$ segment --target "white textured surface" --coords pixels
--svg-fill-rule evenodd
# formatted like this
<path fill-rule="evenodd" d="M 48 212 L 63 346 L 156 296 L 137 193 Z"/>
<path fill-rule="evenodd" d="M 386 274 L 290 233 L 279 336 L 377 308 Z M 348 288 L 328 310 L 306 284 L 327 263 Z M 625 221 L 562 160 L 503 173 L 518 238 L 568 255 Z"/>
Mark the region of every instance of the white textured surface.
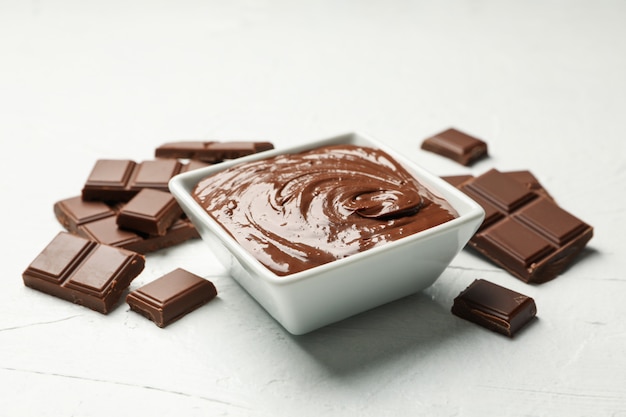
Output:
<path fill-rule="evenodd" d="M 0 2 L 0 178 L 4 240 L 0 300 L 0 414 L 10 416 L 107 416 L 139 410 L 141 415 L 319 416 L 323 415 L 552 416 L 626 416 L 626 280 L 624 255 L 626 155 L 626 3 L 622 1 L 347 1 L 337 2 L 241 1 L 4 1 Z M 558 279 L 540 286 L 527 285 L 464 250 L 429 290 L 301 337 L 289 336 L 224 273 L 200 240 L 148 256 L 146 269 L 133 284 L 135 288 L 179 266 L 214 280 L 220 298 L 164 330 L 121 305 L 108 317 L 23 287 L 21 272 L 61 228 L 51 212 L 54 201 L 78 194 L 96 158 L 150 159 L 157 144 L 176 139 L 269 139 L 278 147 L 349 130 L 365 131 L 437 174 L 481 173 L 489 168 L 532 170 L 563 207 L 594 226 L 596 234 L 580 260 Z M 449 311 L 453 297 L 478 276 L 535 297 L 540 317 L 512 341 L 454 317 Z M 492 157 L 469 169 L 418 149 L 422 138 L 452 125 L 487 140 Z"/>

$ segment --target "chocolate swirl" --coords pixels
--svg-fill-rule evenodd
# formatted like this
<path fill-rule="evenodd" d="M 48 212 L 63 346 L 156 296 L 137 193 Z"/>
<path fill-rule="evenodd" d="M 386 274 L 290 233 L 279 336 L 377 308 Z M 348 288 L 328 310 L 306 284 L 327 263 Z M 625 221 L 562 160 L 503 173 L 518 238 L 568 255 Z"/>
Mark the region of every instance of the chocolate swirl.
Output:
<path fill-rule="evenodd" d="M 381 150 L 351 145 L 338 145 L 323 147 L 298 154 L 281 155 L 273 158 L 239 164 L 203 179 L 196 186 L 193 192 L 194 197 L 216 221 L 222 225 L 241 245 L 277 275 L 288 275 L 345 257 L 418 232 L 456 218 L 456 213 L 446 201 L 434 195 L 415 179 L 397 162 Z"/>

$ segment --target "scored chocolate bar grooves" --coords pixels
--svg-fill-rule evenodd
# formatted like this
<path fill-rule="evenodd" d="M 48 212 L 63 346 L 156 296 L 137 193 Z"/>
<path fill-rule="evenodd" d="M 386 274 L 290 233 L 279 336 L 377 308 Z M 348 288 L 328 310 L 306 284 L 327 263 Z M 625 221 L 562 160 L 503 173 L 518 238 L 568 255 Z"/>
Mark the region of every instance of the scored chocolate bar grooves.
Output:
<path fill-rule="evenodd" d="M 167 248 L 184 242 L 191 239 L 195 239 L 200 237 L 196 229 L 189 219 L 183 216 L 178 218 L 172 225 L 168 227 L 163 235 L 143 233 L 139 231 L 118 227 L 117 218 L 119 211 L 124 207 L 124 203 L 107 204 L 99 201 L 84 201 L 81 197 L 77 196 L 58 201 L 54 206 L 54 212 L 58 220 L 67 231 L 96 242 L 122 248 L 144 254 Z"/>
<path fill-rule="evenodd" d="M 106 314 L 111 311 L 133 279 L 143 270 L 146 258 L 134 252 L 97 243 L 66 232 L 60 232 L 33 261 L 22 274 L 24 284 L 29 287 L 92 309 L 101 313 Z"/>
<path fill-rule="evenodd" d="M 523 172 L 505 173 L 493 169 L 477 177 L 452 176 L 448 181 L 472 198 L 485 209 L 485 220 L 467 244 L 513 275 L 525 282 L 532 283 L 541 283 L 554 279 L 576 258 L 593 236 L 593 228 L 565 210 L 554 201 L 538 182 L 533 183 L 531 174 Z M 519 182 L 516 178 L 526 178 L 527 183 Z"/>
<path fill-rule="evenodd" d="M 197 162 L 186 164 L 175 159 L 162 159 L 148 160 L 138 163 L 134 161 L 125 159 L 101 159 L 96 161 L 82 189 L 82 199 L 88 201 L 123 202 L 127 202 L 143 188 L 150 188 L 168 192 L 168 182 L 175 175 L 205 166 Z"/>

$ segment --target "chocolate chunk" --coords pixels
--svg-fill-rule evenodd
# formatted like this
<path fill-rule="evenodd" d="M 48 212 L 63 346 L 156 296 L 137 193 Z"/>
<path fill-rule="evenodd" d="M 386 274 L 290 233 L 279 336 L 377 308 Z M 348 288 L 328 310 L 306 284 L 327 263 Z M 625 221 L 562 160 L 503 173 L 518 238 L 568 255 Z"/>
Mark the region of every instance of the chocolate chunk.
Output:
<path fill-rule="evenodd" d="M 525 170 L 521 170 L 517 171 L 506 171 L 502 173 L 525 186 L 529 190 L 548 198 L 553 199 L 552 197 L 531 171 Z M 476 178 L 472 175 L 464 174 L 443 176 L 440 177 L 452 185 L 458 188 L 462 187 L 466 183 Z"/>
<path fill-rule="evenodd" d="M 531 283 L 543 283 L 556 277 L 575 259 L 593 236 L 593 228 L 565 210 L 543 194 L 533 191 L 505 174 L 493 169 L 480 176 L 466 182 L 459 188 L 483 207 L 486 213 L 485 220 L 477 232 L 467 244 L 519 279 Z"/>
<path fill-rule="evenodd" d="M 86 223 L 109 217 L 115 216 L 116 212 L 115 208 L 100 201 L 85 201 L 79 196 L 57 201 L 53 208 L 55 215 L 60 223 L 69 231 L 73 233 L 78 233 L 79 227 Z"/>
<path fill-rule="evenodd" d="M 197 160 L 214 163 L 227 159 L 233 159 L 275 148 L 271 142 L 253 142 L 249 141 L 229 142 L 212 142 L 190 141 L 168 142 L 155 149 L 155 156 L 162 158 L 179 158 Z"/>
<path fill-rule="evenodd" d="M 127 249 L 144 254 L 176 245 L 188 240 L 200 237 L 191 221 L 184 217 L 179 218 L 167 229 L 165 234 L 161 236 L 148 234 L 120 228 L 117 224 L 117 214 L 124 207 L 124 203 L 108 204 L 97 201 L 84 201 L 78 196 L 58 201 L 54 205 L 54 212 L 59 221 L 69 232 L 100 243 Z"/>
<path fill-rule="evenodd" d="M 145 260 L 142 255 L 126 250 L 97 243 L 66 232 L 60 232 L 35 259 L 23 273 L 23 280 L 25 285 L 49 294 L 90 308 L 106 315 L 117 304 L 123 292 L 131 282 L 144 268 Z"/>
<path fill-rule="evenodd" d="M 115 216 L 102 219 L 87 223 L 79 227 L 78 234 L 82 236 L 100 243 L 127 249 L 144 254 L 176 245 L 191 239 L 199 237 L 198 232 L 190 221 L 186 219 L 178 219 L 167 231 L 163 236 L 142 234 L 129 230 L 118 228 Z"/>
<path fill-rule="evenodd" d="M 152 321 L 159 327 L 164 327 L 177 320 L 213 299 L 217 294 L 216 288 L 211 282 L 183 269 L 179 268 L 133 291 L 127 296 L 126 300 L 132 310 L 138 312 Z"/>
<path fill-rule="evenodd" d="M 525 185 L 528 189 L 543 195 L 546 197 L 551 198 L 551 197 L 531 171 L 525 170 L 521 170 L 519 171 L 511 171 L 505 172 L 506 175 L 515 180 Z"/>
<path fill-rule="evenodd" d="M 82 198 L 87 201 L 98 200 L 108 202 L 127 202 L 143 188 L 148 188 L 168 191 L 168 182 L 175 175 L 184 171 L 184 164 L 174 159 L 161 159 L 144 161 L 139 163 L 129 160 L 113 160 L 101 159 L 96 162 L 82 190 Z"/>
<path fill-rule="evenodd" d="M 442 176 L 441 178 L 443 179 L 450 184 L 456 187 L 458 187 L 462 185 L 468 181 L 474 178 L 472 175 L 451 175 L 449 176 Z"/>
<path fill-rule="evenodd" d="M 422 149 L 435 153 L 453 160 L 463 165 L 467 166 L 488 155 L 488 148 L 486 143 L 479 139 L 459 131 L 455 129 L 451 128 L 426 139 L 421 144 Z"/>
<path fill-rule="evenodd" d="M 174 222 L 180 218 L 183 212 L 174 197 L 168 192 L 145 188 L 132 198 L 119 212 L 117 216 L 117 225 L 121 228 L 144 233 L 150 235 L 155 235 L 162 236 L 166 234 L 168 229 Z"/>
<path fill-rule="evenodd" d="M 487 200 L 503 212 L 508 213 L 537 196 L 520 183 L 496 170 L 492 169 L 470 182 L 466 187 Z"/>
<path fill-rule="evenodd" d="M 537 311 L 535 301 L 527 296 L 482 279 L 476 280 L 456 297 L 451 310 L 453 314 L 491 330 L 507 336 L 512 337 L 535 316 Z"/>

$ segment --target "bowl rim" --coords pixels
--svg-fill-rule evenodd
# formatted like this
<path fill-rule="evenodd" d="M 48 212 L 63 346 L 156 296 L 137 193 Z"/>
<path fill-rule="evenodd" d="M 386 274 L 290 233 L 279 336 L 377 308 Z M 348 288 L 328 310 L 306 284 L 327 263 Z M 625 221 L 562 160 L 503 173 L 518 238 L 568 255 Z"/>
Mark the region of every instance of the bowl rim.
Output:
<path fill-rule="evenodd" d="M 342 266 L 348 266 L 364 257 L 386 252 L 400 246 L 414 244 L 419 241 L 428 239 L 432 236 L 457 228 L 480 217 L 484 217 L 484 211 L 480 205 L 449 183 L 407 158 L 368 135 L 357 131 L 338 134 L 321 139 L 307 141 L 297 145 L 264 151 L 179 174 L 170 179 L 168 187 L 185 212 L 191 211 L 190 216 L 192 223 L 197 218 L 201 219 L 209 229 L 241 264 L 246 270 L 276 285 L 284 285 L 312 278 L 329 270 Z M 466 206 L 465 213 L 459 211 L 458 205 L 446 198 L 459 215 L 455 219 L 449 221 L 380 246 L 298 272 L 286 275 L 277 275 L 263 264 L 244 248 L 213 218 L 203 208 L 193 197 L 193 190 L 198 183 L 207 176 L 224 170 L 230 167 L 251 161 L 255 161 L 270 158 L 281 154 L 296 153 L 329 145 L 351 143 L 355 140 L 365 142 L 367 146 L 380 149 L 387 153 L 404 167 L 432 192 L 441 196 L 442 192 L 452 196 Z"/>

